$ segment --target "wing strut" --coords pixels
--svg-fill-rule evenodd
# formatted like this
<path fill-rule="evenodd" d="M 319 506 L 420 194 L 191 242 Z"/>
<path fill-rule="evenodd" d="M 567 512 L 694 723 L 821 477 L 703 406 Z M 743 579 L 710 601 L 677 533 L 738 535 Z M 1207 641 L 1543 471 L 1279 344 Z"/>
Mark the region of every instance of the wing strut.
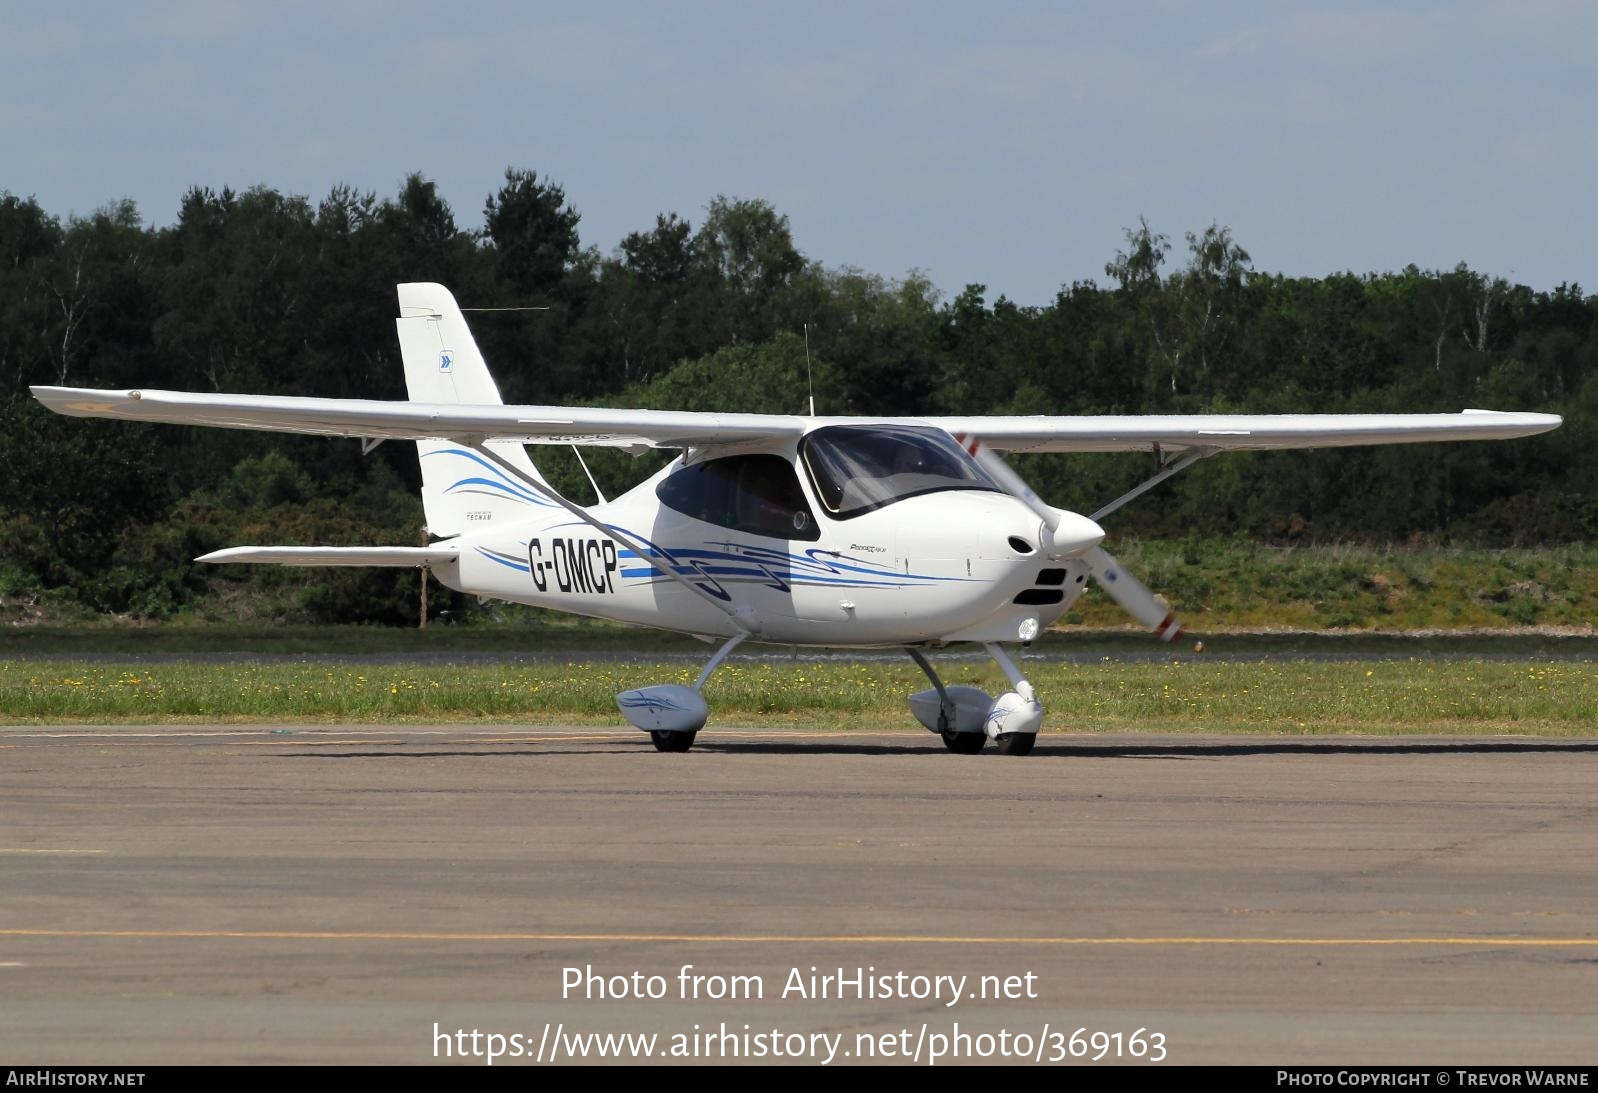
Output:
<path fill-rule="evenodd" d="M 572 449 L 581 467 L 588 479 L 595 493 L 599 504 L 606 504 L 606 499 L 596 480 L 583 457 L 579 445 L 573 444 Z"/>
<path fill-rule="evenodd" d="M 648 548 L 595 517 L 586 510 L 572 502 L 547 485 L 505 460 L 482 442 L 470 442 L 468 446 L 516 479 L 624 547 L 635 552 L 641 560 L 665 552 Z M 753 632 L 732 606 L 720 600 L 687 577 L 679 573 L 666 554 L 666 564 L 658 566 L 665 574 L 726 615 L 744 636 L 751 636 Z"/>
<path fill-rule="evenodd" d="M 1162 461 L 1160 470 L 1155 474 L 1131 490 L 1094 512 L 1089 518 L 1096 522 L 1128 503 L 1167 479 L 1186 469 L 1203 458 L 1215 454 L 1220 449 L 1210 448 L 1192 448 L 1180 457 L 1169 457 Z"/>

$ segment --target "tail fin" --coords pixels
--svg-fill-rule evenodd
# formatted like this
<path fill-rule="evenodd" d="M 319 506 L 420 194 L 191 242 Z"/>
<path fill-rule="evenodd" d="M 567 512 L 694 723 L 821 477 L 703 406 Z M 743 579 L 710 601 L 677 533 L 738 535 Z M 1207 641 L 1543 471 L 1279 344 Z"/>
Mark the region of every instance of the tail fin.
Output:
<path fill-rule="evenodd" d="M 400 316 L 396 321 L 410 401 L 499 406 L 503 401 L 453 295 L 441 285 L 429 283 L 398 284 Z M 474 450 L 451 441 L 417 441 L 423 484 L 423 502 L 429 533 L 436 537 L 449 537 L 496 523 L 524 519 L 551 503 Z M 538 481 L 544 481 L 521 444 L 511 441 L 488 441 L 495 454 Z"/>

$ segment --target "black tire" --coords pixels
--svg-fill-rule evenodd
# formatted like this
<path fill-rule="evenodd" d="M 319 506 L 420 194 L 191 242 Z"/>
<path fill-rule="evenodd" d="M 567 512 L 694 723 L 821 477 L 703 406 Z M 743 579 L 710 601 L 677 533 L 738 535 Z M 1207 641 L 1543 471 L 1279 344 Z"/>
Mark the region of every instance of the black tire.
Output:
<path fill-rule="evenodd" d="M 662 752 L 673 752 L 677 753 L 686 752 L 691 748 L 695 740 L 697 732 L 690 732 L 651 731 L 650 736 L 656 750 Z"/>
<path fill-rule="evenodd" d="M 979 753 L 986 742 L 986 735 L 982 733 L 958 733 L 946 731 L 940 734 L 947 749 L 957 754 L 972 755 Z"/>
<path fill-rule="evenodd" d="M 1033 749 L 1036 739 L 1037 733 L 1009 733 L 996 736 L 996 744 L 1000 754 L 1010 756 L 1024 756 L 1030 754 Z"/>

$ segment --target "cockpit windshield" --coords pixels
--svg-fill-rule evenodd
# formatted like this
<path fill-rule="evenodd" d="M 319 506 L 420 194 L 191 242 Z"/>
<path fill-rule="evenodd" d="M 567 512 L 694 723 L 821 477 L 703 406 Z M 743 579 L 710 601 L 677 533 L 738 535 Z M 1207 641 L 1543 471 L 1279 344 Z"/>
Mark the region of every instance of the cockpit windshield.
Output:
<path fill-rule="evenodd" d="M 840 425 L 821 428 L 805 436 L 799 448 L 818 498 L 834 518 L 847 519 L 916 495 L 948 490 L 1002 491 L 964 450 L 947 433 L 930 427 L 877 425 L 867 426 Z"/>

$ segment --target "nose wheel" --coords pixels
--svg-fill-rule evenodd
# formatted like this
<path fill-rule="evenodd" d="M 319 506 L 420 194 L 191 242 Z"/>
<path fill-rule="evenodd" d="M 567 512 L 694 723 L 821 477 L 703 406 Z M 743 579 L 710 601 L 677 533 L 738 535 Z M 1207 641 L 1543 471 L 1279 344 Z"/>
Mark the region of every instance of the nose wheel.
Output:
<path fill-rule="evenodd" d="M 1044 712 L 1030 685 L 998 644 L 989 642 L 984 647 L 1002 669 L 1014 688 L 995 699 L 975 687 L 945 685 L 923 653 L 915 647 L 906 647 L 907 652 L 933 684 L 933 689 L 910 695 L 909 704 L 913 715 L 928 729 L 939 734 L 947 750 L 956 754 L 973 755 L 979 753 L 990 738 L 1001 755 L 1024 756 L 1032 752 Z"/>
<path fill-rule="evenodd" d="M 1037 733 L 1024 733 L 1017 732 L 1002 734 L 995 738 L 995 744 L 1000 754 L 1008 756 L 1025 756 L 1032 752 L 1036 739 Z"/>

